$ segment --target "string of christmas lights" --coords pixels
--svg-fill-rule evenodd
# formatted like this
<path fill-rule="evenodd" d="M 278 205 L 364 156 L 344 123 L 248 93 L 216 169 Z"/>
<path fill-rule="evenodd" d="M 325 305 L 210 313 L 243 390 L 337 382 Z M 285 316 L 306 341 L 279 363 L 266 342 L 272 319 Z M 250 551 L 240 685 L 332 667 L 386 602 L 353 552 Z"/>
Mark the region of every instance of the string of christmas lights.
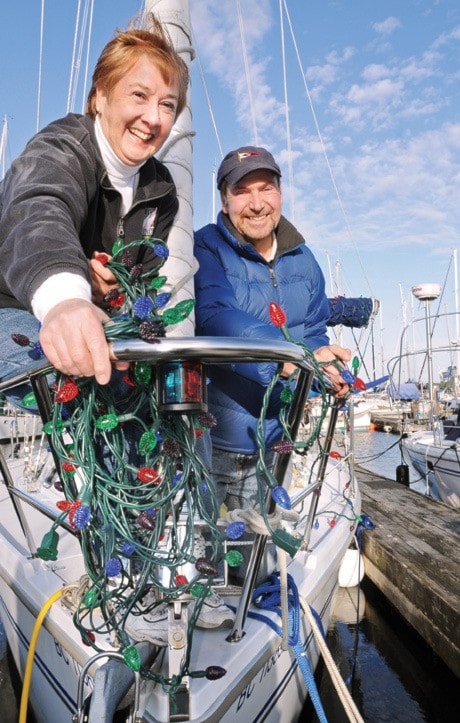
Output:
<path fill-rule="evenodd" d="M 158 382 L 159 369 L 147 362 L 134 362 L 127 373 L 114 372 L 110 385 L 100 386 L 91 378 L 74 379 L 58 373 L 53 387 L 54 401 L 51 418 L 43 425 L 60 464 L 59 475 L 63 496 L 57 507 L 61 512 L 36 553 L 44 560 L 58 559 L 59 525 L 66 518 L 79 537 L 89 582 L 74 614 L 74 622 L 84 641 L 99 653 L 98 634 L 117 640 L 127 665 L 146 678 L 156 680 L 173 697 L 184 676 L 218 678 L 225 674 L 225 669 L 211 665 L 204 671 L 190 671 L 193 627 L 224 558 L 229 565 L 240 565 L 243 556 L 236 550 L 228 549 L 224 556 L 224 540 L 236 540 L 245 533 L 245 523 L 232 522 L 223 533 L 217 522 L 219 512 L 212 482 L 196 443 L 217 422 L 207 411 L 182 408 L 172 412 L 161 407 Z M 158 273 L 168 257 L 167 245 L 157 239 L 144 239 L 125 245 L 119 238 L 105 262 L 117 278 L 117 287 L 103 299 L 112 315 L 105 325 L 107 340 L 137 338 L 153 344 L 165 335 L 168 327 L 188 317 L 195 303 L 190 299 L 170 306 L 171 296 L 161 290 L 167 279 Z M 179 674 L 169 679 L 142 666 L 139 653 L 124 628 L 129 615 L 146 615 L 161 603 L 191 598 L 196 601 L 189 619 L 188 642 Z M 308 440 L 292 441 L 286 417 L 293 395 L 294 374 L 289 378 L 281 394 L 283 439 L 272 450 L 278 453 L 306 453 L 317 439 L 327 408 L 328 395 L 321 371 L 312 354 L 302 345 L 316 372 L 323 401 L 321 414 Z M 287 508 L 291 503 L 265 463 L 264 422 L 272 391 L 279 382 L 279 369 L 266 391 L 257 431 L 259 450 L 258 472 L 260 509 L 269 530 L 266 491 L 270 487 L 276 503 Z M 271 304 L 270 317 L 290 342 L 284 310 Z M 196 523 L 207 530 L 206 555 L 195 558 Z M 18 333 L 12 337 L 22 346 L 30 346 L 35 354 L 41 353 L 36 344 Z M 141 245 L 151 256 L 147 271 L 137 260 Z M 149 607 L 140 604 L 146 593 L 153 589 L 156 594 Z M 193 563 L 196 573 L 187 578 L 180 569 Z M 200 381 L 193 377 L 190 388 L 194 390 Z M 28 395 L 28 404 L 34 404 L 33 395 Z"/>

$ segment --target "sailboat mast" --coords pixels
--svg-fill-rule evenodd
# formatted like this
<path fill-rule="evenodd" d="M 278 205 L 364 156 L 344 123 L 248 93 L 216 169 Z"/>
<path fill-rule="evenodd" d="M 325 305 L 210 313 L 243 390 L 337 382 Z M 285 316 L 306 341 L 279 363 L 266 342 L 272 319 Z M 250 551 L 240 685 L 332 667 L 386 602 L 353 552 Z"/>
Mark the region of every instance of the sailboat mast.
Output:
<path fill-rule="evenodd" d="M 340 261 L 337 260 L 335 265 L 336 275 L 336 280 L 337 296 L 340 296 L 341 288 L 341 281 L 340 274 L 341 268 Z M 337 342 L 339 346 L 343 346 L 343 326 L 340 324 L 337 328 Z"/>
<path fill-rule="evenodd" d="M 178 118 L 166 143 L 156 157 L 169 168 L 176 185 L 179 203 L 179 209 L 168 238 L 169 257 L 162 269 L 167 277 L 165 290 L 172 294 L 171 304 L 194 297 L 194 287 L 193 276 L 196 270 L 193 252 L 192 162 L 192 126 L 189 89 L 186 106 Z M 148 13 L 153 13 L 166 28 L 177 51 L 189 68 L 193 57 L 193 50 L 191 42 L 191 26 L 188 0 L 145 0 L 146 23 L 148 28 Z M 194 318 L 191 314 L 187 319 L 171 327 L 171 336 L 194 336 Z"/>
<path fill-rule="evenodd" d="M 458 275 L 457 250 L 453 248 L 454 281 L 455 316 L 455 326 L 457 353 L 455 375 L 455 395 L 458 396 L 460 365 L 460 352 L 459 348 L 460 334 L 459 326 L 460 322 L 459 313 L 459 298 Z"/>

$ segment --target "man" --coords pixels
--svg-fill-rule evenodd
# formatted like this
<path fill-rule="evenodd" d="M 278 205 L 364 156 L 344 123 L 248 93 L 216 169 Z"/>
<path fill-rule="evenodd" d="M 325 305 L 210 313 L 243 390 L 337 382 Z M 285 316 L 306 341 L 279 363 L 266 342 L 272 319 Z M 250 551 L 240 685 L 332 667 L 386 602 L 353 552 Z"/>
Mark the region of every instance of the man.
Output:
<path fill-rule="evenodd" d="M 281 171 L 272 154 L 263 148 L 248 146 L 227 153 L 216 174 L 222 208 L 216 223 L 205 226 L 195 234 L 195 251 L 200 267 L 196 275 L 196 322 L 198 335 L 283 339 L 282 331 L 270 321 L 269 304 L 274 301 L 282 307 L 287 317 L 286 324 L 293 338 L 304 343 L 314 354 L 318 362 L 335 362 L 325 368 L 332 379 L 336 395 L 343 396 L 349 390 L 335 363 L 349 361 L 350 351 L 329 343 L 325 328 L 329 313 L 323 273 L 299 232 L 282 214 Z M 212 431 L 213 452 L 212 469 L 219 499 L 229 510 L 252 507 L 257 501 L 257 482 L 255 468 L 258 456 L 256 429 L 265 390 L 275 371 L 275 365 L 265 363 L 218 366 L 210 368 L 209 405 L 218 422 Z M 268 450 L 282 436 L 278 418 L 280 393 L 283 387 L 280 383 L 272 397 L 266 416 L 265 441 Z M 287 377 L 295 369 L 291 364 L 285 364 L 281 375 Z M 268 452 L 267 463 L 271 463 L 272 455 Z"/>

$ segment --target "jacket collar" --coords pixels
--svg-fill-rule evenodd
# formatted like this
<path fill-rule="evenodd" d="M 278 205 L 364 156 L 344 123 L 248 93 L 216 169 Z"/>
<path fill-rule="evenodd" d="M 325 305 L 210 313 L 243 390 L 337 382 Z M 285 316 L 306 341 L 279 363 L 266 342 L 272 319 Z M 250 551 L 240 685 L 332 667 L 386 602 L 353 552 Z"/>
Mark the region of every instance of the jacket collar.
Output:
<path fill-rule="evenodd" d="M 278 245 L 277 256 L 285 252 L 293 249 L 302 244 L 305 244 L 305 240 L 293 225 L 282 215 L 278 226 L 275 230 Z M 221 211 L 218 215 L 217 224 L 223 231 L 223 229 L 243 248 L 250 249 L 254 248 L 251 243 L 246 240 L 238 231 L 230 220 L 229 216 Z"/>

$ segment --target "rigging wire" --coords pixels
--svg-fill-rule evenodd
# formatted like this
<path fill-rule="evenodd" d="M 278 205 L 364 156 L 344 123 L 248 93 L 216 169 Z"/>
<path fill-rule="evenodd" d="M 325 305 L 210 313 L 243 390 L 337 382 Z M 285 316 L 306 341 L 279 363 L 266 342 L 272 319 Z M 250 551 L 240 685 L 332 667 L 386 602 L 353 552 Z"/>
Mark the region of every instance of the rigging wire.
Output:
<path fill-rule="evenodd" d="M 84 10 L 79 42 L 77 62 L 75 68 L 75 75 L 71 108 L 69 110 L 74 110 L 75 106 L 78 83 L 81 66 L 81 62 L 82 58 L 84 41 L 86 33 L 87 24 L 88 18 L 88 14 L 89 0 L 86 0 Z"/>
<path fill-rule="evenodd" d="M 67 105 L 66 109 L 68 113 L 72 104 L 71 99 L 73 91 L 75 62 L 76 50 L 78 34 L 78 29 L 80 20 L 81 4 L 81 0 L 78 0 L 77 10 L 75 24 L 73 44 L 71 64 L 70 72 Z"/>
<path fill-rule="evenodd" d="M 241 10 L 240 0 L 236 0 L 238 20 L 242 47 L 243 59 L 248 90 L 248 94 L 253 132 L 254 143 L 257 147 L 259 145 L 259 141 L 256 122 L 252 89 L 246 45 L 245 41 L 243 20 Z"/>
<path fill-rule="evenodd" d="M 82 95 L 82 109 L 81 111 L 84 115 L 86 108 L 86 101 L 87 89 L 89 73 L 89 60 L 91 44 L 92 34 L 93 19 L 94 9 L 94 0 L 91 0 L 90 17 L 89 21 L 88 34 L 88 38 L 86 48 L 86 52 L 85 69 L 83 86 Z"/>
<path fill-rule="evenodd" d="M 445 296 L 447 281 L 449 275 L 453 260 L 453 256 L 451 255 L 448 266 L 445 276 L 444 281 L 441 288 L 441 294 L 439 298 L 436 312 L 434 316 L 432 326 L 430 332 L 430 339 L 432 340 L 437 323 L 439 320 L 441 305 Z M 422 386 L 422 377 L 425 367 L 428 362 L 428 350 L 424 356 L 419 373 L 418 380 L 418 384 Z"/>
<path fill-rule="evenodd" d="M 2 132 L 0 140 L 0 180 L 4 177 L 6 170 L 7 145 L 8 133 L 8 121 L 6 113 L 3 119 Z"/>
<path fill-rule="evenodd" d="M 305 74 L 302 69 L 302 64 L 288 9 L 286 0 L 283 0 L 284 8 L 288 22 L 295 51 L 303 80 L 305 91 L 312 115 L 316 131 L 326 163 L 334 190 L 336 195 L 340 210 L 342 214 L 348 235 L 355 251 L 364 277 L 370 290 L 371 295 L 374 296 L 369 278 L 365 270 L 361 260 L 360 255 L 353 236 L 350 225 L 332 169 L 321 132 L 309 89 L 306 80 Z"/>
<path fill-rule="evenodd" d="M 193 43 L 194 45 L 195 59 L 198 65 L 200 77 L 205 95 L 209 113 L 219 149 L 220 155 L 223 159 L 223 150 L 221 141 L 219 133 L 217 126 L 215 117 L 205 76 L 202 65 L 197 48 L 197 44 L 192 30 Z"/>
<path fill-rule="evenodd" d="M 73 112 L 75 105 L 76 95 L 83 51 L 83 46 L 88 20 L 89 4 L 90 0 L 85 0 L 82 20 L 80 25 L 80 20 L 81 0 L 78 3 L 77 16 L 75 26 L 74 40 L 70 75 L 67 108 L 67 112 Z"/>
<path fill-rule="evenodd" d="M 295 212 L 294 187 L 291 138 L 290 123 L 287 86 L 286 56 L 285 49 L 285 39 L 282 6 L 282 0 L 279 0 L 280 30 L 281 36 L 282 58 L 283 76 L 284 98 L 286 126 L 286 131 L 288 158 L 288 174 L 290 194 L 290 213 L 292 220 L 295 226 Z"/>
<path fill-rule="evenodd" d="M 41 92 L 42 74 L 43 41 L 44 22 L 45 0 L 42 0 L 41 5 L 40 29 L 39 44 L 39 62 L 38 81 L 37 100 L 36 123 L 36 131 L 38 132 L 40 125 Z"/>

